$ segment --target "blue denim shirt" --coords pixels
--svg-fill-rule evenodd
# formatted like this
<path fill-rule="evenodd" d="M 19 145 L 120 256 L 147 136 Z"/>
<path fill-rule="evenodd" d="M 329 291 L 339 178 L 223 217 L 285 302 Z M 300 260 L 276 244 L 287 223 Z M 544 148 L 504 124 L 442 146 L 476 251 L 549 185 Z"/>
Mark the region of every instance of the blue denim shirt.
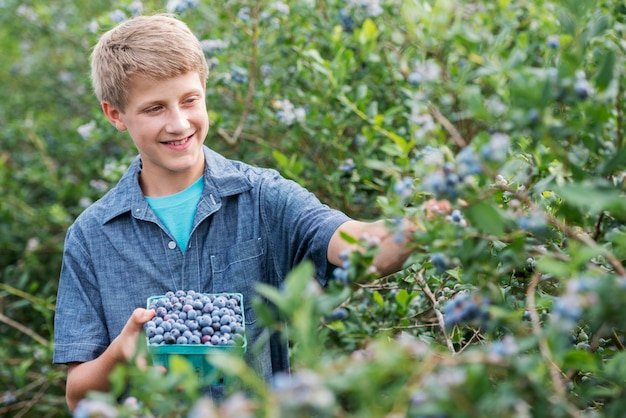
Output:
<path fill-rule="evenodd" d="M 138 178 L 141 168 L 141 159 L 137 158 L 116 186 L 79 216 L 67 232 L 56 307 L 53 362 L 57 363 L 84 362 L 97 358 L 120 332 L 134 309 L 146 306 L 147 297 L 164 294 L 168 290 L 193 290 L 207 293 L 236 292 L 244 294 L 246 327 L 248 342 L 247 360 L 266 380 L 275 372 L 288 368 L 287 346 L 276 338 L 259 346 L 263 330 L 256 322 L 256 316 L 251 306 L 255 284 L 259 282 L 279 286 L 289 271 L 306 258 L 315 262 L 317 279 L 322 281 L 329 276 L 332 269 L 327 260 L 327 248 L 331 235 L 349 217 L 324 205 L 312 194 L 294 182 L 282 178 L 275 170 L 256 168 L 240 162 L 229 160 L 205 147 L 205 187 L 197 209 L 188 246 L 184 254 L 148 205 L 139 186 Z"/>

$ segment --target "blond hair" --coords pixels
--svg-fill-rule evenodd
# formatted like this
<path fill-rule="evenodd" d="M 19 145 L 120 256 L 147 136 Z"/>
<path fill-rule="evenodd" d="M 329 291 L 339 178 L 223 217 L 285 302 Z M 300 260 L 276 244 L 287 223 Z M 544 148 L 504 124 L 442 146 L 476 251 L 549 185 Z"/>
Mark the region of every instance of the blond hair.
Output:
<path fill-rule="evenodd" d="M 106 101 L 123 112 L 129 100 L 130 80 L 133 75 L 156 80 L 165 80 L 194 71 L 198 73 L 204 83 L 208 76 L 208 66 L 198 38 L 193 34 L 187 25 L 172 15 L 166 14 L 158 14 L 150 16 L 138 16 L 123 22 L 103 35 L 95 46 L 91 56 L 91 78 L 94 91 L 100 103 Z"/>

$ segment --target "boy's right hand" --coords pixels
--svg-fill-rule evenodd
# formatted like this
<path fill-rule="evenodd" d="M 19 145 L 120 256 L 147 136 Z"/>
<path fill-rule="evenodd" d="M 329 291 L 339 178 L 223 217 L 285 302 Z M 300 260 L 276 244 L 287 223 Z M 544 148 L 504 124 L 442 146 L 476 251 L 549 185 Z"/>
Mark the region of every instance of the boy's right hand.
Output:
<path fill-rule="evenodd" d="M 122 330 L 119 336 L 115 338 L 112 344 L 116 346 L 115 351 L 117 359 L 121 362 L 128 362 L 133 358 L 136 352 L 137 344 L 138 339 L 145 323 L 153 318 L 156 314 L 154 310 L 152 310 L 141 308 L 136 308 Z M 142 362 L 146 362 L 144 358 Z"/>

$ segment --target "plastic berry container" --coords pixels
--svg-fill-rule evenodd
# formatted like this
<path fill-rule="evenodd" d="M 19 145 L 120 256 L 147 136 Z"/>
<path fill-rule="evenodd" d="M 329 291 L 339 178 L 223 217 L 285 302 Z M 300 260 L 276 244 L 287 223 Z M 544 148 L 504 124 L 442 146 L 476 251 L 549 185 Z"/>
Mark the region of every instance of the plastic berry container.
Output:
<path fill-rule="evenodd" d="M 180 302 L 181 298 L 174 296 L 180 305 L 168 303 L 173 292 L 149 297 L 146 304 L 148 309 L 156 309 L 157 315 L 144 326 L 148 352 L 154 364 L 169 368 L 171 360 L 174 356 L 180 356 L 189 362 L 198 377 L 216 384 L 224 383 L 224 378 L 218 374 L 214 367 L 208 360 L 210 356 L 219 353 L 224 353 L 243 356 L 247 350 L 247 342 L 245 327 L 244 301 L 242 293 L 198 293 L 190 291 L 193 295 L 193 301 L 201 301 L 194 303 Z M 192 342 L 178 339 L 180 334 L 188 336 L 192 332 L 197 338 Z M 167 330 L 162 334 L 160 330 L 151 330 L 152 325 Z M 162 341 L 157 335 L 165 335 L 167 339 Z M 185 301 L 190 302 L 185 291 Z M 215 319 L 220 319 L 219 327 Z M 175 327 L 179 332 L 172 332 Z M 180 291 L 173 295 L 181 295 Z M 204 334 L 200 338 L 197 333 Z M 176 341 L 171 338 L 173 333 Z M 185 326 L 189 332 L 184 332 Z M 206 305 L 208 300 L 211 306 Z M 189 311 L 195 312 L 192 316 Z M 209 326 L 212 330 L 206 330 Z M 209 317 L 211 320 L 208 326 Z"/>

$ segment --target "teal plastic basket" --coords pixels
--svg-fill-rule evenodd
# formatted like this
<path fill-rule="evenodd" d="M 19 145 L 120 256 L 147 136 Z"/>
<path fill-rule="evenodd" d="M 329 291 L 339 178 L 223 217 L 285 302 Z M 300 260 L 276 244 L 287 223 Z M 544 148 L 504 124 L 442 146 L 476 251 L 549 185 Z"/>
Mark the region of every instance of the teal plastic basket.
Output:
<path fill-rule="evenodd" d="M 203 293 L 204 296 L 235 295 L 240 298 L 241 313 L 242 317 L 242 327 L 244 328 L 243 343 L 238 345 L 211 345 L 199 344 L 151 344 L 146 336 L 147 348 L 154 364 L 169 369 L 171 359 L 175 356 L 180 356 L 190 364 L 198 377 L 205 380 L 210 380 L 210 384 L 217 384 L 224 383 L 224 377 L 219 374 L 215 368 L 208 360 L 213 354 L 222 353 L 243 356 L 247 350 L 247 340 L 245 330 L 245 323 L 244 302 L 243 295 L 239 293 L 221 293 L 211 294 Z M 152 302 L 165 297 L 164 295 L 159 295 L 148 298 L 146 306 L 149 308 Z"/>

